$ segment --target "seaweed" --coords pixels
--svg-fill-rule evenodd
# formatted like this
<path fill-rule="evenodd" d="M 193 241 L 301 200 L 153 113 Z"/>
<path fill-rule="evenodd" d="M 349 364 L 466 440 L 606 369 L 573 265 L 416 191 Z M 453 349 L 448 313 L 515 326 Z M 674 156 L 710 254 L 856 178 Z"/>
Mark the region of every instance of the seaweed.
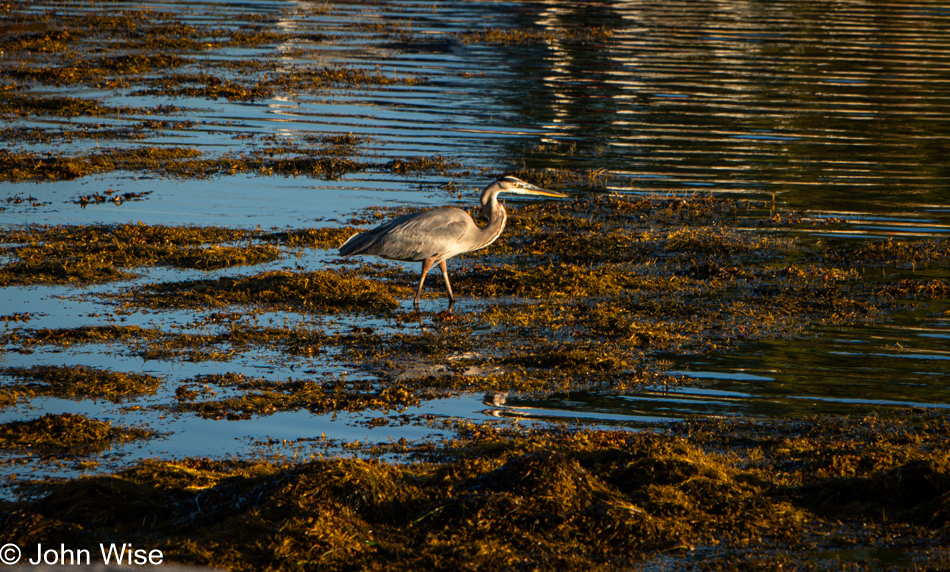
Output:
<path fill-rule="evenodd" d="M 147 460 L 115 474 L 33 485 L 36 500 L 21 500 L 2 522 L 6 538 L 21 545 L 67 538 L 78 546 L 93 545 L 104 534 L 163 552 L 167 560 L 235 569 L 460 569 L 510 570 L 527 564 L 538 570 L 604 570 L 651 565 L 661 559 L 667 565 L 692 569 L 702 555 L 702 569 L 766 568 L 810 560 L 820 567 L 833 566 L 834 553 L 845 545 L 900 550 L 922 565 L 944 567 L 949 483 L 946 417 L 929 413 L 910 413 L 886 418 L 819 418 L 767 422 L 708 420 L 672 424 L 666 433 L 558 427 L 527 429 L 460 423 L 453 438 L 438 446 L 393 444 L 386 450 L 399 461 L 350 458 L 312 458 L 303 462 L 188 459 L 173 461 Z M 834 468 L 845 453 L 849 469 L 845 477 Z"/>
<path fill-rule="evenodd" d="M 19 367 L 10 367 L 0 368 L 0 375 L 19 379 L 20 383 L 6 383 L 0 390 L 0 402 L 10 403 L 25 397 L 33 397 L 39 395 L 65 397 L 102 398 L 117 402 L 126 400 L 133 396 L 155 392 L 162 383 L 162 379 L 148 374 L 114 372 L 83 366 L 52 366 L 36 365 L 29 368 Z"/>
<path fill-rule="evenodd" d="M 110 423 L 91 419 L 83 415 L 65 413 L 63 414 L 47 414 L 36 419 L 25 421 L 13 421 L 0 424 L 0 448 L 17 451 L 27 451 L 46 456 L 66 456 L 86 455 L 104 450 L 117 443 L 122 443 L 155 437 L 157 433 L 151 430 L 135 427 L 114 426 Z"/>

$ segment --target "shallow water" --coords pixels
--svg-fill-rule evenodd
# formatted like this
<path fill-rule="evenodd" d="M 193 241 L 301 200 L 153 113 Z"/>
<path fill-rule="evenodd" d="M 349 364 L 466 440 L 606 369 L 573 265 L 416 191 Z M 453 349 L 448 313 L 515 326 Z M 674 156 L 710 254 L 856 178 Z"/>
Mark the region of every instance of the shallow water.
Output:
<path fill-rule="evenodd" d="M 860 240 L 885 237 L 945 237 L 950 229 L 950 7 L 938 2 L 689 1 L 678 2 L 534 3 L 467 3 L 383 2 L 375 4 L 280 2 L 162 2 L 152 8 L 180 13 L 181 20 L 235 25 L 251 14 L 280 15 L 279 28 L 333 39 L 230 50 L 203 57 L 254 58 L 278 52 L 289 66 L 321 67 L 336 64 L 426 80 L 416 85 L 369 86 L 248 102 L 181 98 L 168 99 L 64 88 L 66 94 L 100 97 L 109 104 L 143 106 L 169 104 L 187 108 L 178 131 L 114 145 L 182 145 L 223 153 L 254 148 L 261 138 L 350 133 L 369 137 L 368 151 L 377 160 L 439 154 L 458 161 L 471 172 L 452 178 L 435 174 L 404 177 L 360 172 L 334 180 L 236 175 L 189 181 L 122 172 L 55 183 L 0 183 L 0 198 L 30 195 L 35 200 L 0 211 L 0 224 L 127 223 L 295 228 L 344 224 L 351 214 L 369 206 L 470 204 L 488 174 L 519 167 L 603 169 L 617 177 L 607 190 L 625 193 L 727 193 L 773 201 L 812 218 L 837 218 L 845 223 L 833 231 L 790 231 L 811 241 Z M 747 344 L 728 354 L 668 357 L 677 372 L 706 380 L 706 387 L 622 395 L 510 396 L 508 406 L 488 407 L 479 396 L 463 395 L 428 403 L 405 413 L 474 419 L 564 420 L 637 427 L 656 421 L 699 416 L 783 417 L 818 413 L 860 415 L 894 407 L 950 407 L 950 316 L 936 303 L 910 309 L 883 325 L 816 330 L 797 339 Z M 356 417 L 285 413 L 244 421 L 212 421 L 139 412 L 112 404 L 39 400 L 1 413 L 0 422 L 64 410 L 129 423 L 143 421 L 170 435 L 125 449 L 126 457 L 250 454 L 267 438 L 380 442 L 442 435 L 440 428 L 391 423 L 371 430 Z M 112 322 L 114 316 L 91 317 L 103 306 L 64 287 L 4 288 L 2 314 L 27 311 L 38 315 L 29 327 L 63 327 Z M 2 365 L 81 364 L 164 375 L 171 381 L 222 369 L 221 364 L 144 362 L 110 348 L 87 347 L 0 355 Z M 553 31 L 578 24 L 609 27 L 614 35 L 590 43 L 561 40 L 530 44 L 464 43 L 453 33 L 530 26 Z M 143 201 L 79 207 L 77 196 L 108 190 L 152 193 Z M 245 355 L 226 366 L 229 370 L 295 376 L 263 355 Z M 26 119 L 21 126 L 93 125 L 120 126 L 143 118 Z M 188 324 L 189 315 L 139 313 L 121 317 L 122 324 Z M 18 144 L 17 149 L 68 151 L 93 148 L 100 142 L 88 139 L 58 146 Z M 47 2 L 35 9 L 100 10 L 101 5 Z M 309 366 L 330 374 L 364 375 L 320 359 Z M 165 280 L 206 275 L 200 272 L 168 272 Z M 457 311 L 477 311 L 481 303 L 463 300 Z M 318 255 L 296 262 L 311 268 L 323 263 Z M 949 276 L 946 262 L 927 276 Z M 299 47 L 321 49 L 295 56 Z M 137 6 L 117 1 L 115 9 Z"/>

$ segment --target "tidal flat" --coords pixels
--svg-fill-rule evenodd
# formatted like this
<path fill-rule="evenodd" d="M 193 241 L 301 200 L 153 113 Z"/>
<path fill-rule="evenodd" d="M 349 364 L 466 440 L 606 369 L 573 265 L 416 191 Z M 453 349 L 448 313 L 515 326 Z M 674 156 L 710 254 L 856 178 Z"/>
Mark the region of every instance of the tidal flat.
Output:
<path fill-rule="evenodd" d="M 227 422 L 294 411 L 328 414 L 361 412 L 388 425 L 407 408 L 455 394 L 635 394 L 646 388 L 673 389 L 702 381 L 669 374 L 663 355 L 736 351 L 751 340 L 796 339 L 818 325 L 874 324 L 910 304 L 946 299 L 950 286 L 942 279 L 871 279 L 873 266 L 942 255 L 946 244 L 826 246 L 776 233 L 770 206 L 734 199 L 589 196 L 571 201 L 511 208 L 511 226 L 492 250 L 454 265 L 458 290 L 482 302 L 473 311 L 410 311 L 406 305 L 416 278 L 413 270 L 339 260 L 325 268 L 254 272 L 253 262 L 241 276 L 134 284 L 107 266 L 82 263 L 90 235 L 108 245 L 112 234 L 137 237 L 120 257 L 125 273 L 165 263 L 155 252 L 189 251 L 174 264 L 246 266 L 243 256 L 217 258 L 215 242 L 237 238 L 227 228 L 22 228 L 4 235 L 11 282 L 73 284 L 113 282 L 116 287 L 96 296 L 115 313 L 189 311 L 202 323 L 173 328 L 128 326 L 41 328 L 9 324 L 1 340 L 8 352 L 102 344 L 143 359 L 216 363 L 220 372 L 175 380 L 87 367 L 4 368 L 3 403 L 11 404 L 40 395 L 120 400 L 165 389 L 148 409 Z M 898 408 L 862 418 L 807 416 L 781 421 L 693 420 L 641 431 L 574 426 L 508 427 L 419 417 L 405 422 L 441 425 L 450 435 L 441 441 L 338 444 L 302 455 L 274 451 L 260 459 L 152 458 L 107 475 L 17 481 L 22 500 L 6 503 L 5 538 L 26 545 L 57 542 L 92 547 L 102 535 L 120 535 L 137 545 L 160 549 L 170 560 L 235 569 L 509 569 L 527 564 L 542 569 L 611 569 L 623 562 L 689 561 L 702 555 L 703 567 L 762 569 L 809 560 L 821 568 L 832 558 L 861 549 L 901 552 L 908 563 L 945 564 L 950 470 L 947 416 L 939 411 Z M 0 445 L 62 464 L 80 463 L 115 439 L 157 438 L 144 429 L 90 428 L 94 420 L 74 415 L 54 424 L 44 419 L 3 424 Z M 342 241 L 344 234 L 315 229 L 305 233 L 248 233 L 245 248 L 270 247 L 289 260 Z M 264 325 L 256 318 L 276 311 L 312 315 L 368 315 L 389 326 L 328 329 L 306 322 Z M 230 372 L 235 356 L 257 352 L 301 370 L 291 379 Z M 336 378 L 303 369 L 316 358 L 358 364 L 365 377 Z M 47 265 L 24 265 L 36 250 L 48 253 Z M 428 291 L 431 306 L 443 305 L 442 292 Z"/>
<path fill-rule="evenodd" d="M 507 78 L 483 54 L 536 58 L 557 50 L 589 55 L 630 34 L 611 18 L 572 25 L 480 27 L 482 13 L 430 19 L 441 7 L 405 5 L 381 18 L 341 3 L 268 5 L 262 11 L 212 2 L 145 10 L 120 2 L 83 8 L 13 1 L 0 6 L 0 119 L 0 216 L 0 286 L 13 300 L 1 312 L 0 528 L 5 543 L 89 549 L 111 539 L 164 554 L 164 561 L 236 570 L 776 570 L 950 570 L 950 397 L 939 383 L 950 310 L 950 242 L 936 221 L 910 226 L 903 211 L 879 231 L 868 213 L 817 212 L 770 192 L 722 192 L 653 186 L 628 157 L 617 158 L 602 145 L 496 123 L 481 107 L 460 132 L 533 137 L 474 159 L 452 149 L 483 146 L 481 139 L 452 139 L 444 152 L 425 142 L 425 119 L 393 138 L 391 124 L 358 130 L 359 110 L 383 108 L 378 90 L 392 90 L 397 111 L 440 90 L 455 107 L 477 86 Z M 504 173 L 572 195 L 569 200 L 508 202 L 508 227 L 495 245 L 448 262 L 459 303 L 450 313 L 439 280 L 430 277 L 421 311 L 410 306 L 419 272 L 416 266 L 335 256 L 346 237 L 391 218 L 444 202 L 473 209 L 478 186 Z M 414 189 L 411 201 L 387 197 L 336 213 L 327 208 L 280 226 L 208 212 L 195 224 L 192 205 L 169 215 L 172 186 L 191 184 L 223 213 L 240 200 L 236 181 L 254 186 L 249 213 L 308 196 L 307 207 L 319 206 L 342 186 L 353 196 L 373 187 Z M 732 404 L 749 395 L 714 387 L 698 365 L 724 356 L 764 356 L 760 368 L 733 368 L 764 386 L 754 412 Z M 895 367 L 890 382 L 863 395 L 862 362 L 885 356 L 899 362 L 922 354 L 934 369 Z M 773 353 L 816 365 L 793 390 L 769 387 Z M 909 352 L 893 325 L 909 315 L 933 346 Z M 840 366 L 827 357 L 843 344 L 882 340 Z M 641 109 L 679 98 L 666 86 L 631 98 Z M 450 59 L 393 65 L 393 54 Z M 823 142 L 822 154 L 847 164 L 841 150 Z M 377 65 L 355 65 L 366 53 L 386 53 Z M 899 146 L 901 158 L 915 154 L 918 135 Z M 774 186 L 805 176 L 797 163 Z M 665 121 L 695 112 L 661 108 Z M 676 134 L 657 156 L 684 145 Z M 803 348 L 832 345 L 817 359 Z M 848 122 L 836 120 L 834 137 L 843 138 Z M 635 39 L 662 35 L 658 25 Z M 889 183 L 902 171 L 882 168 Z M 759 149 L 741 159 L 757 165 Z"/>

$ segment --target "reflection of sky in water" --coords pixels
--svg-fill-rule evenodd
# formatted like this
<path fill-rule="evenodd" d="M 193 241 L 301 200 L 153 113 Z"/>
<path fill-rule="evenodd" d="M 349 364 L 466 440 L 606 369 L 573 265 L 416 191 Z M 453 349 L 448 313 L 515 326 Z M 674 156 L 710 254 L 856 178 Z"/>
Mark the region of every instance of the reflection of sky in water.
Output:
<path fill-rule="evenodd" d="M 83 139 L 54 149 L 66 151 L 150 144 L 193 147 L 214 155 L 263 148 L 265 136 L 288 138 L 352 133 L 370 138 L 358 159 L 383 164 L 394 158 L 439 155 L 461 162 L 467 174 L 403 177 L 384 172 L 359 172 L 334 180 L 236 175 L 194 181 L 119 172 L 56 183 L 0 185 L 0 198 L 31 195 L 44 206 L 6 204 L 0 224 L 131 223 L 276 228 L 342 225 L 353 213 L 369 206 L 472 204 L 485 175 L 510 167 L 606 169 L 617 176 L 608 189 L 631 194 L 713 192 L 775 200 L 813 220 L 841 220 L 841 226 L 795 234 L 809 240 L 859 240 L 890 237 L 945 237 L 950 224 L 944 149 L 950 118 L 945 47 L 950 41 L 950 11 L 934 10 L 893 18 L 888 5 L 842 5 L 832 13 L 811 2 L 775 2 L 759 13 L 748 3 L 691 1 L 674 5 L 625 3 L 599 5 L 462 3 L 452 6 L 404 3 L 391 7 L 333 3 L 330 12 L 285 17 L 280 27 L 336 37 L 304 61 L 285 54 L 283 64 L 314 68 L 344 63 L 394 77 L 423 77 L 424 83 L 298 94 L 250 103 L 95 94 L 111 105 L 150 106 L 169 104 L 191 109 L 172 119 L 184 123 L 178 130 L 127 144 Z M 861 414 L 899 406 L 945 407 L 950 403 L 946 343 L 950 322 L 934 310 L 908 312 L 889 326 L 818 332 L 804 339 L 755 344 L 714 356 L 670 356 L 676 372 L 704 380 L 704 388 L 653 388 L 629 395 L 510 396 L 506 406 L 485 407 L 479 395 L 459 395 L 410 408 L 406 413 L 486 420 L 550 420 L 639 427 L 654 421 L 707 415 L 769 417 L 815 413 Z M 241 421 L 208 421 L 192 416 L 128 411 L 127 404 L 42 399 L 0 413 L 0 421 L 35 417 L 45 411 L 69 411 L 127 423 L 143 421 L 169 436 L 123 448 L 129 457 L 247 454 L 254 439 L 328 438 L 380 442 L 438 434 L 438 430 L 412 424 L 367 428 L 358 421 L 385 413 L 327 416 L 295 411 Z M 269 378 L 300 377 L 303 369 L 367 377 L 326 356 L 290 368 L 273 366 L 266 351 L 251 351 L 228 363 L 143 361 L 118 344 L 38 349 L 32 354 L 0 353 L 2 365 L 76 364 L 159 375 L 167 379 L 158 396 L 141 398 L 141 404 L 169 403 L 177 383 L 194 375 L 230 371 Z M 106 324 L 153 326 L 184 331 L 201 312 L 134 313 L 119 317 L 91 294 L 114 292 L 128 283 L 77 289 L 61 287 L 5 288 L 0 294 L 3 314 L 30 312 L 30 329 Z M 577 24 L 617 26 L 615 36 L 592 45 L 557 41 L 539 46 L 463 44 L 445 34 L 474 29 L 543 25 L 555 28 Z M 297 265 L 311 270 L 327 263 L 325 252 L 304 251 L 304 257 L 212 273 L 149 269 L 139 282 L 234 275 Z M 227 17 L 238 22 L 243 10 L 280 11 L 286 3 L 233 2 L 167 6 L 184 11 L 183 21 Z M 352 33 L 353 22 L 391 23 L 412 20 L 413 42 Z M 96 125 L 118 128 L 147 118 L 124 116 L 120 118 L 27 119 L 20 126 Z M 77 197 L 106 191 L 150 193 L 144 201 L 78 207 Z M 319 327 L 390 327 L 390 323 L 361 316 L 337 316 Z M 258 317 L 265 322 L 322 320 L 318 317 L 271 313 Z M 477 312 L 484 302 L 461 300 L 455 310 Z M 232 50 L 229 57 L 257 58 L 258 50 Z M 866 44 L 869 29 L 888 39 Z M 44 154 L 46 146 L 27 144 L 23 148 Z M 457 190 L 440 188 L 452 179 Z M 201 12 L 214 5 L 215 17 Z"/>
<path fill-rule="evenodd" d="M 215 177 L 209 180 L 181 180 L 156 178 L 144 181 L 113 174 L 108 176 L 24 187 L 7 185 L 8 193 L 30 194 L 42 202 L 52 202 L 48 206 L 35 209 L 26 217 L 21 216 L 15 221 L 0 212 L 0 221 L 15 224 L 27 223 L 46 224 L 127 224 L 141 222 L 148 224 L 218 225 L 245 228 L 332 226 L 346 223 L 346 216 L 370 205 L 395 206 L 408 203 L 423 205 L 442 205 L 446 197 L 414 192 L 415 184 L 369 181 L 317 181 L 309 178 L 257 177 L 244 175 Z M 109 188 L 118 193 L 152 191 L 146 200 L 125 202 L 120 207 L 108 202 L 82 208 L 72 204 L 80 195 L 103 194 Z"/>

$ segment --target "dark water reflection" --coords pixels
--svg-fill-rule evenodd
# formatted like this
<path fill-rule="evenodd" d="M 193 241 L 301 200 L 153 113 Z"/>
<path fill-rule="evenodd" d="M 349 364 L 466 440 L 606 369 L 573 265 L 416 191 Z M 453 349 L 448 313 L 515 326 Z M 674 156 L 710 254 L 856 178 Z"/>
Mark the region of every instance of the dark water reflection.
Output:
<path fill-rule="evenodd" d="M 91 93 L 112 104 L 147 105 L 166 103 L 195 108 L 197 127 L 146 140 L 147 144 L 185 144 L 223 153 L 247 148 L 243 135 L 357 134 L 371 136 L 374 154 L 383 158 L 442 154 L 474 170 L 460 182 L 467 188 L 484 183 L 478 169 L 497 171 L 509 167 L 602 169 L 624 177 L 609 190 L 633 193 L 727 193 L 769 199 L 812 216 L 839 216 L 849 221 L 833 235 L 814 234 L 806 240 L 861 239 L 893 235 L 944 237 L 950 229 L 950 6 L 942 2 L 665 0 L 661 2 L 382 2 L 369 5 L 332 2 L 160 2 L 155 8 L 182 12 L 182 20 L 234 22 L 247 13 L 281 14 L 280 28 L 324 36 L 318 54 L 302 59 L 289 50 L 314 43 L 269 47 L 288 54 L 286 64 L 316 67 L 340 64 L 428 80 L 420 85 L 371 86 L 354 90 L 243 102 L 193 100 L 149 101 L 110 92 Z M 807 333 L 802 339 L 744 345 L 733 354 L 699 357 L 668 356 L 676 370 L 708 380 L 708 387 L 669 394 L 662 390 L 627 396 L 577 394 L 539 399 L 512 395 L 508 407 L 487 414 L 544 419 L 587 419 L 612 424 L 707 415 L 785 416 L 812 413 L 865 413 L 893 405 L 950 406 L 950 320 L 943 306 L 910 309 L 890 324 Z M 333 181 L 271 178 L 221 177 L 211 181 L 164 181 L 119 174 L 28 187 L 2 183 L 3 197 L 27 191 L 52 205 L 29 213 L 12 208 L 0 213 L 0 224 L 81 222 L 290 226 L 333 224 L 340 216 L 374 204 L 470 202 L 470 196 L 437 190 L 444 177 L 429 175 L 412 180 L 364 172 Z M 613 34 L 590 43 L 568 39 L 513 45 L 460 42 L 456 34 L 470 30 L 518 28 L 555 30 L 579 26 L 604 27 Z M 117 209 L 80 210 L 70 200 L 91 186 L 156 191 L 152 199 Z M 438 404 L 442 413 L 484 419 L 479 395 Z M 264 420 L 246 432 L 292 438 L 314 427 L 275 429 Z M 52 327 L 63 321 L 61 301 L 43 298 L 50 310 L 31 327 Z M 37 356 L 15 360 L 63 363 L 63 356 Z M 71 2 L 51 5 L 64 10 L 102 9 Z M 89 308 L 78 307 L 69 318 L 85 323 Z M 257 57 L 258 51 L 233 50 L 227 58 Z M 31 118 L 24 125 L 55 126 L 57 121 Z M 86 149 L 96 141 L 76 141 L 65 148 Z M 45 293 L 9 295 L 15 302 Z M 946 278 L 947 262 L 930 274 Z M 116 2 L 108 6 L 127 9 L 137 4 Z M 95 120 L 121 124 L 125 118 Z"/>
<path fill-rule="evenodd" d="M 664 192 L 698 190 L 771 194 L 795 208 L 894 215 L 908 211 L 933 232 L 946 232 L 950 186 L 947 137 L 950 127 L 950 8 L 939 3 L 799 2 L 681 2 L 609 3 L 598 8 L 550 5 L 534 14 L 521 16 L 518 23 L 553 26 L 577 24 L 606 25 L 617 33 L 603 44 L 506 50 L 514 75 L 498 96 L 527 122 L 545 130 L 542 139 L 575 145 L 575 155 L 537 153 L 531 160 L 537 166 L 584 165 L 636 176 L 635 190 Z"/>
<path fill-rule="evenodd" d="M 839 236 L 850 240 L 887 236 L 945 236 L 950 228 L 950 7 L 936 2 L 617 2 L 578 6 L 563 2 L 536 3 L 511 12 L 511 25 L 559 28 L 581 25 L 608 27 L 614 36 L 594 44 L 563 42 L 540 46 L 494 46 L 508 73 L 491 77 L 492 97 L 515 114 L 508 121 L 542 131 L 534 137 L 506 139 L 505 152 L 536 168 L 604 168 L 633 180 L 612 190 L 639 193 L 715 192 L 770 197 L 815 216 L 840 216 L 852 222 Z M 939 305 L 904 316 L 886 327 L 819 332 L 799 340 L 744 346 L 740 354 L 697 359 L 668 356 L 692 376 L 709 379 L 709 389 L 670 395 L 661 392 L 638 398 L 576 395 L 560 400 L 524 400 L 513 415 L 562 418 L 574 416 L 610 422 L 618 412 L 641 420 L 698 415 L 790 416 L 812 413 L 863 414 L 894 404 L 945 407 L 950 404 L 948 322 Z"/>

